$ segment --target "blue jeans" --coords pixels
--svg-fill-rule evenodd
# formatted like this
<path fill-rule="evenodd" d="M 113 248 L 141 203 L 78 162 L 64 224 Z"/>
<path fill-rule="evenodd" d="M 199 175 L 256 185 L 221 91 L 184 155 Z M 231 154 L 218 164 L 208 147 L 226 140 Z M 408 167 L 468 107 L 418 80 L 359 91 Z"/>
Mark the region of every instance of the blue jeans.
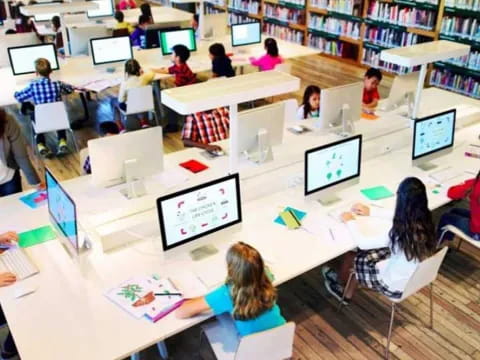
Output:
<path fill-rule="evenodd" d="M 20 171 L 17 169 L 12 179 L 9 181 L 5 183 L 0 185 L 0 197 L 6 196 L 17 193 L 22 191 L 22 187 L 21 180 Z"/>
<path fill-rule="evenodd" d="M 438 234 L 440 235 L 442 232 L 442 228 L 447 225 L 452 225 L 459 229 L 467 235 L 475 239 L 476 240 L 480 240 L 480 233 L 473 233 L 470 229 L 470 220 L 471 214 L 470 210 L 466 209 L 458 208 L 451 208 L 447 213 L 443 214 L 440 220 L 438 227 Z M 447 232 L 444 237 L 444 240 L 453 240 L 454 235 L 450 232 Z"/>

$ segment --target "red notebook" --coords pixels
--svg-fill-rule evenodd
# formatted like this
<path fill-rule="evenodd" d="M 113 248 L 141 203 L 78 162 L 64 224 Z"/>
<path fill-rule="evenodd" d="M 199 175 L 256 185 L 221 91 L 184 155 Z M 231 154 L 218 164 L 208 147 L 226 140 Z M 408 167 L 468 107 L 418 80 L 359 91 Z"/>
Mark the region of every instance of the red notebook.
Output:
<path fill-rule="evenodd" d="M 194 159 L 187 161 L 179 164 L 179 165 L 188 170 L 194 173 L 197 173 L 202 171 L 208 169 L 208 166 L 196 160 L 192 160 Z"/>

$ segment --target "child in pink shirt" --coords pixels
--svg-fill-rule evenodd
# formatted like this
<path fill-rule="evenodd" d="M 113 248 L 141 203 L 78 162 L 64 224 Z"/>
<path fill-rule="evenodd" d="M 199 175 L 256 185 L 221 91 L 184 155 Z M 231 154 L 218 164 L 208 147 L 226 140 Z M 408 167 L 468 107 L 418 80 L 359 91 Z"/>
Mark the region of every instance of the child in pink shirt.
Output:
<path fill-rule="evenodd" d="M 268 53 L 256 59 L 252 57 L 250 59 L 250 63 L 255 66 L 259 67 L 260 71 L 265 71 L 272 70 L 279 64 L 283 63 L 283 58 L 279 54 L 278 46 L 274 38 L 267 38 L 264 43 L 265 50 Z"/>

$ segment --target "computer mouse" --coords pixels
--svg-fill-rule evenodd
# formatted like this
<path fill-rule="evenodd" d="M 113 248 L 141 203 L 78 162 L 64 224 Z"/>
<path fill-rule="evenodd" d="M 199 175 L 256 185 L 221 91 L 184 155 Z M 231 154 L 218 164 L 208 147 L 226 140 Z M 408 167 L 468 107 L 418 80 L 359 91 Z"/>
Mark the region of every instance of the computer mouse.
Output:
<path fill-rule="evenodd" d="M 301 125 L 295 125 L 293 126 L 292 127 L 292 128 L 295 132 L 300 133 L 301 133 L 305 130 L 304 129 Z"/>
<path fill-rule="evenodd" d="M 223 150 L 214 150 L 210 151 L 206 151 L 209 153 L 214 156 L 221 156 L 225 155 L 225 154 Z"/>

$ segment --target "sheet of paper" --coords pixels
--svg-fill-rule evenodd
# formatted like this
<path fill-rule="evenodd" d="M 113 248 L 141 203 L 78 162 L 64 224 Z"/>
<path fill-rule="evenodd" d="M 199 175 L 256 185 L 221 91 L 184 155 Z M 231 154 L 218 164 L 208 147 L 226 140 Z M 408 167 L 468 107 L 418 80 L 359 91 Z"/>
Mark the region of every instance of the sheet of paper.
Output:
<path fill-rule="evenodd" d="M 33 209 L 46 205 L 47 201 L 47 194 L 45 190 L 40 190 L 42 191 L 36 191 L 29 194 L 23 196 L 18 199 L 24 203 L 24 204 Z"/>
<path fill-rule="evenodd" d="M 192 298 L 207 295 L 208 290 L 201 280 L 191 271 L 183 271 L 170 277 L 172 284 L 182 293 L 184 298 Z"/>

